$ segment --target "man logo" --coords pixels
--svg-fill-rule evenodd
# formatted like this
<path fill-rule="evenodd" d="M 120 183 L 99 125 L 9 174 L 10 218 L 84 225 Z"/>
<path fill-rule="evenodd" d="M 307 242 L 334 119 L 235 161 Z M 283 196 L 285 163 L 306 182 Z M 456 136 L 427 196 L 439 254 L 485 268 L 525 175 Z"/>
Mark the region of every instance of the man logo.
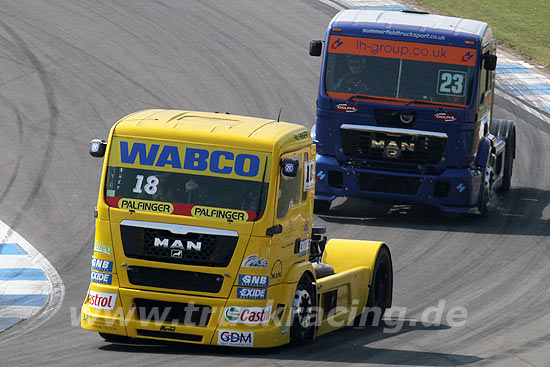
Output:
<path fill-rule="evenodd" d="M 183 252 L 181 249 L 172 249 L 171 252 L 171 257 L 178 258 L 182 258 Z"/>
<path fill-rule="evenodd" d="M 201 242 L 199 242 L 199 241 L 195 243 L 191 241 L 187 241 L 186 246 L 183 245 L 182 241 L 178 240 L 175 240 L 170 246 L 169 243 L 169 239 L 165 239 L 155 238 L 154 241 L 154 246 L 157 247 L 161 247 L 174 249 L 187 250 L 201 251 Z"/>
<path fill-rule="evenodd" d="M 397 142 L 392 140 L 388 141 L 383 140 L 372 139 L 371 144 L 372 149 L 384 149 L 384 157 L 391 158 L 396 158 L 400 157 L 401 153 L 405 151 L 411 152 L 415 152 L 415 144 L 412 142 L 409 143 L 405 142 Z"/>

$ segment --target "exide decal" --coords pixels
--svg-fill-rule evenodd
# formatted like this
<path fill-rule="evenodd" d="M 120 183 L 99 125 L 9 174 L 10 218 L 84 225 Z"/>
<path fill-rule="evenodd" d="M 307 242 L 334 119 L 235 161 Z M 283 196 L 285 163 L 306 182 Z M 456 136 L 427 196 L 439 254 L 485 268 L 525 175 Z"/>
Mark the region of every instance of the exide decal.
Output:
<path fill-rule="evenodd" d="M 237 290 L 237 298 L 242 299 L 250 299 L 261 300 L 266 299 L 267 293 L 267 289 L 263 288 L 264 289 L 258 288 L 244 288 L 238 287 Z"/>
<path fill-rule="evenodd" d="M 350 104 L 344 103 L 346 104 L 339 104 L 335 106 L 336 110 L 343 112 L 352 113 L 357 111 L 358 109 L 356 105 Z"/>
<path fill-rule="evenodd" d="M 112 284 L 112 274 L 107 273 L 103 273 L 91 270 L 91 281 L 96 283 L 110 285 Z"/>
<path fill-rule="evenodd" d="M 456 121 L 456 116 L 450 113 L 445 112 L 441 112 L 434 115 L 434 118 L 437 120 L 444 122 L 449 122 Z"/>

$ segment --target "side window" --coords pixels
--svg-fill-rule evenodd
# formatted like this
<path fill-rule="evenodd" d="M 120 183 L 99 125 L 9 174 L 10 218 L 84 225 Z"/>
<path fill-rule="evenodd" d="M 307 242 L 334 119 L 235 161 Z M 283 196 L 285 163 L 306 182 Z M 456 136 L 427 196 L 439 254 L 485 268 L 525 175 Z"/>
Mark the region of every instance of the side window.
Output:
<path fill-rule="evenodd" d="M 291 156 L 299 161 L 299 166 L 297 175 L 294 177 L 288 177 L 283 175 L 281 170 L 279 177 L 278 201 L 277 208 L 277 218 L 280 219 L 286 216 L 290 208 L 299 204 L 303 201 L 302 198 L 303 163 L 303 158 L 301 154 L 299 155 Z"/>
<path fill-rule="evenodd" d="M 307 165 L 308 159 L 308 154 L 306 151 L 303 155 L 304 169 L 303 175 L 304 179 L 304 184 L 302 189 L 302 193 L 301 202 L 303 202 L 306 200 L 308 191 L 306 185 L 306 181 L 309 174 L 310 177 L 312 168 L 311 165 Z M 313 171 L 313 178 L 315 173 Z"/>
<path fill-rule="evenodd" d="M 481 73 L 479 89 L 479 101 L 481 105 L 484 101 L 484 94 L 489 88 L 489 80 L 488 75 L 489 71 L 487 70 L 482 66 L 480 73 Z"/>

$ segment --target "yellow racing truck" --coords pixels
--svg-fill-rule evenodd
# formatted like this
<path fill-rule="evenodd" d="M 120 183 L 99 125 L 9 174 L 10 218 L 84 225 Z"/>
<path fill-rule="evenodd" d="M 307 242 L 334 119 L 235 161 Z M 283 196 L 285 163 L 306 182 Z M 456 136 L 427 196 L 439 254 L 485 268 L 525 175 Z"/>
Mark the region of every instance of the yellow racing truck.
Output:
<path fill-rule="evenodd" d="M 98 332 L 106 341 L 121 342 L 141 338 L 227 346 L 263 348 L 305 341 L 355 322 L 370 322 L 381 317 L 386 308 L 391 307 L 393 282 L 392 261 L 388 246 L 384 242 L 326 239 L 324 227 L 312 225 L 315 178 L 315 146 L 306 128 L 297 124 L 228 114 L 170 110 L 144 110 L 125 117 L 112 126 L 108 140 L 92 139 L 90 150 L 91 156 L 104 157 L 96 215 L 94 252 L 91 263 L 91 280 L 81 311 L 81 328 Z"/>

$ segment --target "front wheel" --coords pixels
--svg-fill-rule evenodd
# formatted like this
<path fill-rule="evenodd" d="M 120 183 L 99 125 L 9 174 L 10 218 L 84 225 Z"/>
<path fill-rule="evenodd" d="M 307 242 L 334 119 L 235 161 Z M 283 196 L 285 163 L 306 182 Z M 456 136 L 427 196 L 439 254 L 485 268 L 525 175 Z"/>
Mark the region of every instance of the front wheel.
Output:
<path fill-rule="evenodd" d="M 314 315 L 316 302 L 315 291 L 311 277 L 306 274 L 304 274 L 298 283 L 293 302 L 293 311 L 292 324 L 290 330 L 290 339 L 292 344 L 297 344 L 307 340 L 313 340 L 315 322 Z"/>

